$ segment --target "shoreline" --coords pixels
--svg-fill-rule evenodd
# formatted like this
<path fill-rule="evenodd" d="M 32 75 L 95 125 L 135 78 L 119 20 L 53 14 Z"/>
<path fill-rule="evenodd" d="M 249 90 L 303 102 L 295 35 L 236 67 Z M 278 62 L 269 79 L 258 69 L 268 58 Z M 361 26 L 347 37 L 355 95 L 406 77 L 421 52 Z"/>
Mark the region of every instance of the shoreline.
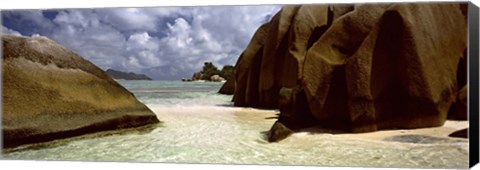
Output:
<path fill-rule="evenodd" d="M 448 121 L 441 127 L 407 130 L 393 130 L 354 134 L 348 133 L 336 133 L 296 132 L 289 137 L 279 142 L 269 143 L 264 137 L 276 120 L 277 111 L 242 107 L 236 107 L 221 105 L 174 105 L 146 104 L 158 117 L 162 118 L 162 123 L 154 127 L 91 134 L 13 149 L 3 155 L 5 159 L 39 160 L 108 161 L 190 163 L 229 164 L 295 165 L 312 166 L 338 166 L 405 167 L 440 168 L 438 167 L 464 168 L 469 146 L 468 140 L 450 137 L 446 140 L 433 140 L 433 143 L 402 143 L 384 140 L 389 137 L 407 134 L 424 135 L 435 137 L 446 137 L 449 132 L 468 126 L 468 121 Z M 79 152 L 67 152 L 73 149 Z M 300 155 L 304 159 L 297 159 Z"/>
<path fill-rule="evenodd" d="M 449 134 L 469 127 L 469 120 L 447 120 L 442 126 L 425 128 L 409 129 L 399 129 L 381 130 L 372 132 L 356 133 L 343 132 L 335 130 L 314 127 L 306 128 L 292 134 L 292 135 L 305 133 L 316 134 L 330 134 L 336 136 L 355 139 L 359 139 L 379 141 L 384 141 L 385 138 L 403 135 L 425 135 L 435 137 L 446 138 L 469 142 L 468 138 L 449 137 Z M 146 104 L 158 117 L 159 115 L 155 109 L 178 109 L 180 110 L 186 108 L 198 108 L 202 110 L 209 109 L 218 109 L 231 112 L 239 119 L 249 120 L 253 121 L 253 120 L 257 121 L 263 119 L 271 125 L 275 122 L 279 112 L 278 110 L 260 109 L 249 107 L 240 107 L 219 105 L 211 106 L 205 106 L 201 105 L 197 106 L 170 106 L 151 104 Z M 165 114 L 160 113 L 161 117 Z"/>
<path fill-rule="evenodd" d="M 443 126 L 417 129 L 405 129 L 383 130 L 373 132 L 357 133 L 351 133 L 315 127 L 306 128 L 294 133 L 289 137 L 287 139 L 293 136 L 303 136 L 307 134 L 312 136 L 331 135 L 335 137 L 339 137 L 348 139 L 359 140 L 390 142 L 396 142 L 394 141 L 386 141 L 387 138 L 396 136 L 409 135 L 427 136 L 452 139 L 453 140 L 464 142 L 469 142 L 468 138 L 449 137 L 448 135 L 458 130 L 464 129 L 469 127 L 469 121 L 447 120 Z M 205 118 L 210 118 L 214 119 L 214 117 L 208 117 L 213 114 L 208 114 L 209 110 L 214 114 L 222 112 L 239 121 L 250 121 L 257 122 L 261 121 L 266 124 L 272 125 L 277 120 L 278 112 L 277 110 L 270 110 L 247 107 L 239 107 L 220 105 L 207 106 L 203 105 L 193 106 L 185 106 L 175 105 L 169 106 L 158 104 L 146 104 L 159 118 L 168 117 L 168 111 L 159 112 L 159 110 L 171 110 L 178 114 L 187 113 L 183 116 L 190 115 Z M 4 148 L 2 149 L 4 153 L 10 153 L 32 149 L 53 147 L 63 145 L 58 143 L 66 143 L 78 140 L 97 138 L 112 135 L 125 135 L 139 133 L 139 129 L 149 129 L 148 131 L 151 131 L 156 128 L 162 128 L 170 122 L 161 122 L 156 126 L 148 125 L 118 130 L 111 130 L 86 134 L 83 135 L 50 141 L 23 145 L 11 148 Z M 196 112 L 196 110 L 201 110 L 201 112 Z M 265 138 L 265 143 L 269 143 Z M 191 108 L 188 110 L 184 110 L 187 108 Z M 175 117 L 179 115 L 171 115 Z M 190 114 L 194 112 L 197 114 Z M 270 129 L 264 129 L 267 131 Z"/>

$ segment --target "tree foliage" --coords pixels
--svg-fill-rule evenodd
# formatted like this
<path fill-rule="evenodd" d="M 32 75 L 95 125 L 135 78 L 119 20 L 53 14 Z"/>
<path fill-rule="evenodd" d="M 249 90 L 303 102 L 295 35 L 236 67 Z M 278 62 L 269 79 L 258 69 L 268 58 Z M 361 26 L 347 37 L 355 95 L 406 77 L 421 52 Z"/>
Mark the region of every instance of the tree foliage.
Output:
<path fill-rule="evenodd" d="M 234 67 L 235 66 L 230 65 L 225 65 L 222 69 L 220 75 L 222 77 L 226 79 L 227 81 L 232 75 L 233 77 Z"/>
<path fill-rule="evenodd" d="M 218 75 L 221 77 L 222 77 L 227 80 L 228 79 L 232 76 L 233 76 L 234 66 L 229 65 L 225 65 L 222 69 L 221 71 L 211 62 L 205 62 L 203 68 L 201 72 L 202 74 L 202 80 L 210 80 L 210 77 L 214 75 Z"/>
<path fill-rule="evenodd" d="M 214 65 L 210 62 L 205 62 L 203 68 L 202 72 L 200 73 L 204 74 L 202 76 L 202 80 L 210 80 L 210 77 L 214 75 L 220 75 L 220 72 L 215 65 Z"/>

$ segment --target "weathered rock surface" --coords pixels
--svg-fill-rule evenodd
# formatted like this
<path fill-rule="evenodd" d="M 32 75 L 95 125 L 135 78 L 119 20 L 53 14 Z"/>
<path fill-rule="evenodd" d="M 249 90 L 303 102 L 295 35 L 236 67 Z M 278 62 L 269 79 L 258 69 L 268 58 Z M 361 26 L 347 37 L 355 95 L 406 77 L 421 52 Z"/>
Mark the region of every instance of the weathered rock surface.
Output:
<path fill-rule="evenodd" d="M 3 47 L 3 87 L 3 109 L 2 114 L 4 147 L 12 147 L 24 144 L 48 141 L 56 139 L 69 137 L 93 132 L 141 126 L 159 122 L 155 114 L 139 101 L 128 91 L 112 79 L 102 70 L 80 56 L 45 37 L 17 37 L 3 35 L 2 39 Z"/>
<path fill-rule="evenodd" d="M 276 121 L 272 127 L 267 135 L 268 141 L 271 142 L 277 142 L 282 140 L 286 138 L 292 134 L 293 132 L 293 131 L 284 125 L 279 121 Z"/>
<path fill-rule="evenodd" d="M 239 59 L 235 65 L 234 75 L 235 79 L 234 106 L 258 106 L 258 76 L 260 61 L 263 51 L 264 41 L 269 27 L 268 23 L 261 26 L 255 33 L 251 41 L 245 50 L 240 56 Z"/>
<path fill-rule="evenodd" d="M 468 96 L 467 91 L 467 85 L 466 85 L 458 92 L 455 103 L 453 103 L 448 116 L 449 116 L 449 119 L 462 120 L 467 120 L 468 118 L 467 103 L 468 105 L 467 96 Z"/>
<path fill-rule="evenodd" d="M 279 93 L 279 109 L 281 113 L 279 116 L 278 120 L 284 124 L 288 127 L 293 130 L 297 130 L 315 125 L 319 123 L 317 119 L 311 114 L 309 107 L 302 89 L 298 87 L 292 88 L 282 88 Z"/>
<path fill-rule="evenodd" d="M 234 76 L 231 76 L 222 86 L 219 91 L 220 94 L 223 94 L 230 95 L 234 94 L 235 88 L 235 80 Z"/>
<path fill-rule="evenodd" d="M 403 3 L 395 4 L 323 5 L 286 6 L 267 23 L 260 27 L 237 62 L 235 70 L 235 78 L 234 105 L 280 109 L 279 121 L 289 128 L 296 129 L 313 124 L 355 132 L 366 132 L 394 128 L 416 128 L 441 126 L 447 118 L 448 112 L 457 95 L 458 88 L 463 86 L 460 73 L 462 69 L 461 59 L 466 49 L 466 21 L 461 9 L 462 3 Z"/>
<path fill-rule="evenodd" d="M 139 74 L 131 72 L 127 73 L 111 69 L 107 69 L 106 72 L 108 75 L 115 79 L 133 80 L 152 80 L 151 78 L 143 74 Z"/>

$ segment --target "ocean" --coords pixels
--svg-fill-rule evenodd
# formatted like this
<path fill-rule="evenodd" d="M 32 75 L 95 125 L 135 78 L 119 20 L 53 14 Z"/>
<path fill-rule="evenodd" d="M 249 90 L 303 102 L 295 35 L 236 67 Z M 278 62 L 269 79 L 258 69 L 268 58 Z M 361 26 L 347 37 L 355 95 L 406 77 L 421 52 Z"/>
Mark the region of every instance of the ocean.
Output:
<path fill-rule="evenodd" d="M 142 103 L 146 104 L 170 106 L 207 106 L 224 105 L 233 106 L 231 101 L 232 97 L 231 95 L 223 95 L 217 93 L 220 88 L 223 84 L 223 82 L 194 82 L 172 81 L 155 81 L 139 80 L 135 81 L 127 80 L 117 80 L 119 83 L 133 93 Z"/>
<path fill-rule="evenodd" d="M 43 160 L 98 161 L 189 163 L 287 165 L 337 166 L 416 168 L 468 168 L 469 145 L 467 139 L 449 139 L 445 138 L 447 134 L 461 128 L 468 127 L 468 121 L 449 121 L 442 127 L 411 130 L 397 130 L 358 134 L 338 134 L 325 131 L 307 131 L 296 133 L 284 140 L 274 143 L 266 142 L 265 135 L 275 121 L 277 110 L 262 110 L 251 108 L 233 107 L 231 95 L 224 95 L 216 93 L 223 83 L 210 82 L 144 81 L 118 80 L 118 82 L 130 91 L 153 111 L 162 122 L 158 125 L 113 133 L 103 132 L 92 134 L 40 144 L 29 145 L 6 150 L 3 155 L 4 159 Z M 397 140 L 403 137 L 408 140 Z M 433 133 L 436 138 L 430 137 Z"/>

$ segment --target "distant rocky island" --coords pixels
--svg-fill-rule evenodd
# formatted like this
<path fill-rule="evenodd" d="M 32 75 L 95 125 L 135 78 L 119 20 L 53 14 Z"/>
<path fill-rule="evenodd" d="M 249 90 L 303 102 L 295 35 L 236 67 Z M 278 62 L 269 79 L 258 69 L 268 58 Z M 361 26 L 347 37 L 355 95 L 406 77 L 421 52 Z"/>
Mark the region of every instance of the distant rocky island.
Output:
<path fill-rule="evenodd" d="M 218 70 L 218 69 L 213 63 L 209 62 L 205 62 L 202 71 L 197 72 L 193 74 L 191 79 L 183 78 L 182 77 L 182 81 L 188 81 L 186 82 L 195 81 L 202 81 L 221 82 L 225 82 L 226 80 L 231 78 L 233 74 L 234 67 L 230 65 L 226 65 L 221 69 L 223 70 Z"/>
<path fill-rule="evenodd" d="M 151 78 L 143 74 L 138 74 L 131 72 L 128 73 L 115 70 L 111 69 L 107 69 L 106 72 L 108 75 L 115 79 L 133 80 L 152 80 Z"/>
<path fill-rule="evenodd" d="M 3 53 L 2 71 L 3 71 L 2 115 L 3 145 L 5 149 L 25 144 L 43 142 L 101 131 L 114 130 L 141 126 L 158 123 L 159 121 L 155 114 L 126 89 L 115 81 L 102 70 L 92 63 L 77 54 L 46 37 L 27 37 L 2 35 Z"/>

